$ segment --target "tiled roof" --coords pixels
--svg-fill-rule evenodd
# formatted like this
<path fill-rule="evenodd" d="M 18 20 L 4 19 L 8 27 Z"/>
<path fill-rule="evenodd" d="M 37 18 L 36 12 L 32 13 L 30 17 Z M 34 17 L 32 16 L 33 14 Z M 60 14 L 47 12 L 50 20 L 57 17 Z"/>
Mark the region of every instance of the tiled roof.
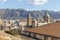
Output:
<path fill-rule="evenodd" d="M 19 22 L 27 22 L 27 20 L 19 20 Z"/>
<path fill-rule="evenodd" d="M 24 30 L 27 31 L 32 32 L 40 34 L 48 35 L 56 37 L 59 37 L 60 39 L 60 22 L 55 22 L 57 23 L 53 23 L 49 24 L 39 27 L 28 29 Z"/>

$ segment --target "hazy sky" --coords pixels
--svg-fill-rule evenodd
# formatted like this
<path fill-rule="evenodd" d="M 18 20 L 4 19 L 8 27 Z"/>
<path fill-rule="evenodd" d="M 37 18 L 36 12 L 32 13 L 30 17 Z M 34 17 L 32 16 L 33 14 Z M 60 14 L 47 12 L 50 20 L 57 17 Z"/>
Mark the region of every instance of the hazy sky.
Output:
<path fill-rule="evenodd" d="M 14 8 L 12 9 L 16 8 L 15 9 L 21 8 L 29 10 L 44 10 L 42 9 L 47 10 L 45 9 L 50 10 L 59 11 L 60 9 L 60 0 L 0 0 L 0 9 L 3 8 Z"/>

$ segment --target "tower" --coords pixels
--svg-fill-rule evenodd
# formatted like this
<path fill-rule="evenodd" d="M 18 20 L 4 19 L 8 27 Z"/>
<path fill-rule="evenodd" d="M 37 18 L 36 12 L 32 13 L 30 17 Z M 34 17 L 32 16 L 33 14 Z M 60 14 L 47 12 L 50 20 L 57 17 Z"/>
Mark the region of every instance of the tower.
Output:
<path fill-rule="evenodd" d="M 28 13 L 27 20 L 27 26 L 30 27 L 32 26 L 32 18 L 30 14 L 31 13 Z"/>
<path fill-rule="evenodd" d="M 4 28 L 2 24 L 3 24 L 2 17 L 0 15 L 0 30 L 3 30 Z"/>
<path fill-rule="evenodd" d="M 48 12 L 47 10 L 43 18 L 44 22 L 50 23 L 50 14 L 49 16 Z"/>
<path fill-rule="evenodd" d="M 2 17 L 0 15 L 0 25 L 2 25 Z"/>

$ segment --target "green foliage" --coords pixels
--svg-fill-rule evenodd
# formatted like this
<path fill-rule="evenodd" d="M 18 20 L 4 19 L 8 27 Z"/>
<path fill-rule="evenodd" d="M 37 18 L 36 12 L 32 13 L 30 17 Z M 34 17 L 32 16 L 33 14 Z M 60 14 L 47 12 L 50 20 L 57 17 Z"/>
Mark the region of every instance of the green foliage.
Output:
<path fill-rule="evenodd" d="M 5 32 L 9 34 L 14 35 L 14 36 L 18 34 L 18 32 L 15 28 L 14 30 L 6 31 Z"/>

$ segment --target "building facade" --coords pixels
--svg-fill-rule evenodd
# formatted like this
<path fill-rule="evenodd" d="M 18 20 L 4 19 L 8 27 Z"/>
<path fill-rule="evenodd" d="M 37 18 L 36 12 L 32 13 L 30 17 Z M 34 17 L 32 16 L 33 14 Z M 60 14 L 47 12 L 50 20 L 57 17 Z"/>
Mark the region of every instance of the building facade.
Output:
<path fill-rule="evenodd" d="M 4 29 L 2 17 L 0 15 L 0 30 L 3 30 Z"/>
<path fill-rule="evenodd" d="M 35 18 L 32 22 L 32 27 L 37 27 L 38 25 L 38 20 L 36 19 Z"/>
<path fill-rule="evenodd" d="M 19 34 L 21 34 L 29 37 L 32 38 L 39 40 L 60 40 L 60 30 L 59 32 L 60 28 L 60 22 L 56 22 L 56 23 L 49 24 L 44 26 L 33 28 L 24 30 L 24 31 L 19 30 Z"/>
<path fill-rule="evenodd" d="M 32 18 L 30 13 L 28 13 L 27 20 L 27 25 L 28 27 L 32 26 Z"/>

